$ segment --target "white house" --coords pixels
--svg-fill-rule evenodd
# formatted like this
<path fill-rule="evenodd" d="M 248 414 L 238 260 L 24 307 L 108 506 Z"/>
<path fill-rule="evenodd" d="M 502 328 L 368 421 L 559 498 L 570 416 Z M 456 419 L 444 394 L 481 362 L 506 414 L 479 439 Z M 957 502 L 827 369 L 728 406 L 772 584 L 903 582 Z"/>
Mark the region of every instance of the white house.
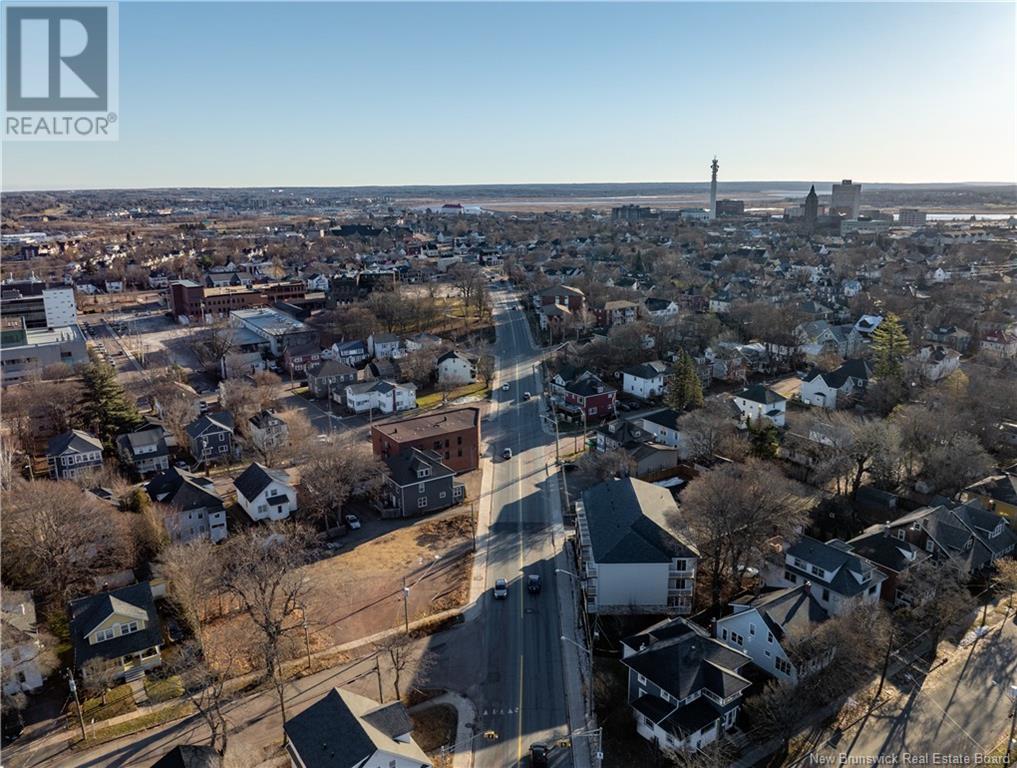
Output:
<path fill-rule="evenodd" d="M 576 523 L 586 610 L 591 613 L 667 613 L 685 615 L 691 613 L 698 551 L 673 530 L 667 518 L 677 513 L 677 505 L 667 489 L 637 479 L 625 478 L 605 481 L 586 490 L 576 505 Z"/>
<path fill-rule="evenodd" d="M 623 370 L 623 391 L 644 400 L 659 397 L 664 393 L 666 383 L 672 372 L 669 366 L 661 361 L 657 360 L 629 367 Z"/>
<path fill-rule="evenodd" d="M 813 370 L 803 379 L 800 390 L 800 399 L 807 404 L 832 410 L 844 405 L 848 399 L 862 395 L 866 391 L 871 374 L 870 365 L 863 359 L 851 359 L 833 371 L 825 372 L 817 368 Z"/>
<path fill-rule="evenodd" d="M 439 384 L 465 384 L 475 382 L 477 377 L 477 358 L 457 351 L 449 351 L 440 356 L 437 360 L 437 374 Z"/>
<path fill-rule="evenodd" d="M 275 521 L 287 519 L 297 508 L 297 493 L 285 471 L 268 468 L 258 463 L 252 463 L 234 482 L 237 492 L 237 502 L 253 521 L 268 520 Z"/>
<path fill-rule="evenodd" d="M 7 695 L 37 691 L 44 683 L 38 660 L 43 649 L 37 632 L 35 605 L 30 591 L 5 591 L 2 602 L 3 644 L 0 662 L 3 668 L 3 693 Z"/>
<path fill-rule="evenodd" d="M 399 337 L 391 333 L 377 333 L 369 336 L 367 340 L 368 350 L 371 356 L 376 359 L 389 359 L 398 356 L 400 349 L 400 342 Z"/>
<path fill-rule="evenodd" d="M 795 641 L 813 634 L 818 626 L 829 619 L 830 614 L 811 593 L 812 583 L 806 582 L 795 586 L 766 592 L 730 603 L 731 613 L 715 621 L 714 636 L 727 645 L 749 656 L 756 665 L 779 680 L 786 680 L 796 685 L 801 674 L 824 667 L 829 658 L 813 659 L 806 669 L 799 669 L 799 663 L 792 660 L 787 651 Z"/>
<path fill-rule="evenodd" d="M 326 695 L 287 720 L 284 725 L 285 743 L 291 768 L 432 768 L 432 762 L 412 738 L 413 724 L 403 704 L 398 701 L 382 704 L 344 689 L 333 688 Z"/>
<path fill-rule="evenodd" d="M 862 604 L 875 605 L 880 598 L 881 585 L 887 576 L 871 562 L 853 552 L 849 544 L 837 539 L 825 543 L 804 535 L 800 540 L 785 548 L 780 558 L 766 563 L 762 575 L 767 586 L 791 587 L 809 583 L 811 594 L 827 612 L 833 615 L 841 615 Z"/>
<path fill-rule="evenodd" d="M 755 384 L 741 390 L 733 395 L 732 401 L 740 413 L 742 423 L 755 422 L 765 419 L 778 427 L 783 427 L 785 423 L 786 409 L 786 398 L 761 384 Z"/>
<path fill-rule="evenodd" d="M 416 408 L 416 386 L 411 383 L 396 383 L 384 379 L 348 385 L 343 392 L 346 408 L 355 413 L 364 413 L 374 410 L 389 414 Z M 332 397 L 338 401 L 339 392 L 335 392 Z"/>
<path fill-rule="evenodd" d="M 960 355 L 958 351 L 940 346 L 926 345 L 919 349 L 915 354 L 913 359 L 919 367 L 924 377 L 930 381 L 935 382 L 947 377 L 960 368 Z"/>
<path fill-rule="evenodd" d="M 657 443 L 671 447 L 678 448 L 681 458 L 687 458 L 687 451 L 688 447 L 684 442 L 680 431 L 677 425 L 677 419 L 681 414 L 673 409 L 667 408 L 652 413 L 643 415 L 633 420 L 633 422 L 652 435 Z"/>

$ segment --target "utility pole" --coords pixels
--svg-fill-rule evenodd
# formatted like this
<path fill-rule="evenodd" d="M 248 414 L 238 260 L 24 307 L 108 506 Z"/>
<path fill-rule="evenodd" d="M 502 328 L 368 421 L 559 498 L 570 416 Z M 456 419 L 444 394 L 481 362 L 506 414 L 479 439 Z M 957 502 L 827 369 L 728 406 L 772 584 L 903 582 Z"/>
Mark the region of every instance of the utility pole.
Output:
<path fill-rule="evenodd" d="M 67 673 L 69 688 L 74 697 L 81 733 L 82 740 L 86 739 L 85 725 L 80 701 L 78 695 L 78 691 L 75 679 L 72 670 L 68 670 Z"/>
<path fill-rule="evenodd" d="M 893 628 L 891 625 L 886 651 L 883 662 L 879 683 L 870 708 L 875 706 L 878 701 L 882 691 L 887 674 L 893 646 L 894 638 L 894 633 Z"/>
<path fill-rule="evenodd" d="M 377 678 L 379 697 L 379 703 L 384 703 L 384 697 L 382 679 L 380 667 L 379 654 L 375 653 L 374 659 L 375 663 L 375 670 Z"/>
<path fill-rule="evenodd" d="M 309 643 L 309 639 L 308 624 L 305 611 L 301 608 L 302 616 L 302 623 L 305 640 L 305 647 L 307 659 L 307 665 L 309 671 L 312 665 Z"/>
<path fill-rule="evenodd" d="M 1011 700 L 1010 715 L 1010 728 L 1005 752 L 1007 765 L 1011 765 L 1013 761 L 1013 746 L 1015 734 L 1015 730 L 1017 730 L 1017 684 L 1011 684 L 1009 691 L 1009 696 Z"/>
<path fill-rule="evenodd" d="M 404 619 L 404 633 L 408 635 L 408 602 L 409 588 L 406 583 L 406 577 L 403 575 L 403 585 L 402 589 L 403 597 Z"/>

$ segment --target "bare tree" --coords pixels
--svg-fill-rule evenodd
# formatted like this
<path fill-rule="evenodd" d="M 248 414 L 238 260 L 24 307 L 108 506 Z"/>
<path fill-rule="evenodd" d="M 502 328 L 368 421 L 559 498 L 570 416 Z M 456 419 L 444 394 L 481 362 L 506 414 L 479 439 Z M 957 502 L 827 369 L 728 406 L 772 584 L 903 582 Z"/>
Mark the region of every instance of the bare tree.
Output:
<path fill-rule="evenodd" d="M 789 539 L 797 537 L 808 519 L 807 512 L 812 502 L 804 489 L 764 463 L 751 461 L 744 464 L 727 464 L 709 471 L 690 483 L 683 495 L 676 523 L 688 530 L 699 548 L 711 582 L 713 609 L 720 607 L 725 578 L 735 580 L 743 568 L 762 557 L 765 543 L 774 538 Z"/>
<path fill-rule="evenodd" d="M 230 725 L 226 717 L 225 706 L 229 698 L 225 688 L 233 666 L 233 656 L 230 657 L 225 667 L 214 669 L 204 660 L 200 646 L 195 643 L 187 643 L 177 647 L 171 661 L 165 664 L 156 674 L 166 677 L 177 676 L 183 689 L 183 694 L 195 708 L 209 730 L 209 745 L 218 755 L 226 755 L 228 750 Z"/>
<path fill-rule="evenodd" d="M 737 433 L 737 429 L 729 415 L 724 413 L 719 403 L 711 401 L 705 407 L 683 415 L 679 419 L 677 424 L 682 441 L 682 447 L 687 457 L 696 460 L 707 460 L 718 455 L 736 459 L 745 454 L 745 447 L 741 445 Z"/>
<path fill-rule="evenodd" d="M 276 689 L 283 723 L 286 719 L 284 688 L 284 680 L 281 674 L 282 642 L 287 632 L 293 629 L 296 616 L 303 613 L 308 586 L 301 568 L 308 560 L 313 538 L 307 528 L 294 523 L 276 524 L 246 530 L 230 537 L 224 547 L 223 560 L 225 564 L 222 578 L 224 587 L 238 602 L 242 610 L 252 621 L 259 635 L 266 676 Z"/>
<path fill-rule="evenodd" d="M 202 641 L 202 626 L 206 613 L 206 605 L 212 593 L 218 588 L 221 581 L 222 565 L 217 548 L 207 539 L 197 539 L 189 542 L 173 544 L 163 551 L 156 566 L 156 572 L 167 580 L 170 597 L 181 617 L 191 630 L 200 646 Z"/>
<path fill-rule="evenodd" d="M 412 637 L 398 631 L 374 643 L 375 652 L 387 660 L 391 675 L 395 700 L 401 700 L 404 692 L 402 686 L 402 679 L 405 672 L 412 668 L 415 673 L 415 679 L 419 682 L 425 682 L 436 662 L 436 658 L 433 652 L 425 651 L 421 653 L 415 653 L 412 642 Z"/>
<path fill-rule="evenodd" d="M 103 657 L 94 657 L 83 664 L 80 671 L 87 691 L 100 696 L 103 705 L 108 704 L 108 693 L 116 685 L 119 675 L 116 665 Z"/>
<path fill-rule="evenodd" d="M 330 515 L 334 515 L 335 526 L 341 525 L 343 507 L 353 495 L 373 495 L 381 488 L 386 468 L 373 454 L 369 446 L 346 437 L 341 437 L 334 443 L 316 444 L 309 459 L 301 468 L 301 482 L 300 491 L 303 507 L 314 517 L 321 520 L 328 528 Z"/>
<path fill-rule="evenodd" d="M 629 454 L 622 448 L 609 451 L 589 451 L 584 453 L 577 463 L 579 470 L 577 474 L 578 486 L 591 485 L 617 477 L 629 475 L 635 467 L 635 463 Z"/>
<path fill-rule="evenodd" d="M 945 631 L 974 608 L 975 603 L 967 587 L 968 580 L 959 564 L 952 560 L 940 561 L 929 559 L 912 569 L 904 583 L 905 592 L 911 599 L 911 604 L 900 612 L 902 616 L 930 633 L 935 648 Z"/>
<path fill-rule="evenodd" d="M 990 455 L 984 450 L 976 437 L 967 432 L 962 431 L 953 433 L 929 445 L 921 452 L 922 469 L 920 475 L 933 490 L 947 496 L 952 496 L 974 481 L 983 477 L 990 473 L 995 463 Z"/>
<path fill-rule="evenodd" d="M 236 329 L 230 326 L 227 322 L 223 321 L 214 324 L 204 330 L 193 344 L 193 349 L 199 361 L 206 371 L 214 376 L 218 376 L 220 361 L 232 352 L 236 344 L 235 339 Z"/>
<path fill-rule="evenodd" d="M 19 481 L 5 498 L 3 571 L 7 582 L 39 592 L 48 598 L 62 600 L 90 587 L 91 580 L 95 575 L 132 565 L 134 553 L 127 516 L 89 496 L 70 481 Z"/>

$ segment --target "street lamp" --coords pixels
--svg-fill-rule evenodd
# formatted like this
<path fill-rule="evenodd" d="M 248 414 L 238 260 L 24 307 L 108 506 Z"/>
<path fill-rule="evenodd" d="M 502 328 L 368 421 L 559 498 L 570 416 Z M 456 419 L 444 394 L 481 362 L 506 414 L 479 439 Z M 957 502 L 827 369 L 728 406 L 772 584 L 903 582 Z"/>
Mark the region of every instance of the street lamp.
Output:
<path fill-rule="evenodd" d="M 576 580 L 579 580 L 579 577 L 574 573 L 565 569 L 557 568 L 556 567 L 555 572 L 556 573 L 564 574 Z"/>
<path fill-rule="evenodd" d="M 573 645 L 587 654 L 590 658 L 592 664 L 592 650 L 587 648 L 579 643 L 561 634 L 560 640 L 567 642 Z"/>

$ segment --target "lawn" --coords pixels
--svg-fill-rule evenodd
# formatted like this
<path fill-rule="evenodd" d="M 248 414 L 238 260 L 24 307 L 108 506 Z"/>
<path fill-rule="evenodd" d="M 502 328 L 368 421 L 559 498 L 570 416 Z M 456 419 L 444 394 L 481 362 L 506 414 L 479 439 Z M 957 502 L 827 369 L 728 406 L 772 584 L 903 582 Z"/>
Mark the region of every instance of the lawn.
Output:
<path fill-rule="evenodd" d="M 82 712 L 86 723 L 92 720 L 104 720 L 131 712 L 137 709 L 130 686 L 123 684 L 110 689 L 106 695 L 104 704 L 102 696 L 85 699 L 82 703 Z M 72 703 L 72 712 L 74 707 Z"/>
<path fill-rule="evenodd" d="M 446 395 L 449 402 L 460 398 L 473 396 L 482 398 L 487 397 L 490 391 L 489 387 L 480 381 L 475 383 L 467 384 L 449 391 L 447 394 L 439 390 L 434 392 L 417 397 L 417 404 L 418 408 L 428 408 L 441 406 Z"/>
<path fill-rule="evenodd" d="M 183 688 L 181 680 L 177 674 L 164 679 L 156 679 L 148 676 L 145 681 L 145 690 L 150 702 L 154 704 L 163 702 L 177 698 L 183 694 Z"/>
<path fill-rule="evenodd" d="M 79 748 L 92 746 L 141 731 L 174 720 L 193 714 L 195 710 L 192 704 L 186 702 L 162 709 L 155 712 L 122 722 L 111 726 L 92 728 L 86 730 L 87 735 L 84 740 L 78 740 L 74 747 Z"/>

